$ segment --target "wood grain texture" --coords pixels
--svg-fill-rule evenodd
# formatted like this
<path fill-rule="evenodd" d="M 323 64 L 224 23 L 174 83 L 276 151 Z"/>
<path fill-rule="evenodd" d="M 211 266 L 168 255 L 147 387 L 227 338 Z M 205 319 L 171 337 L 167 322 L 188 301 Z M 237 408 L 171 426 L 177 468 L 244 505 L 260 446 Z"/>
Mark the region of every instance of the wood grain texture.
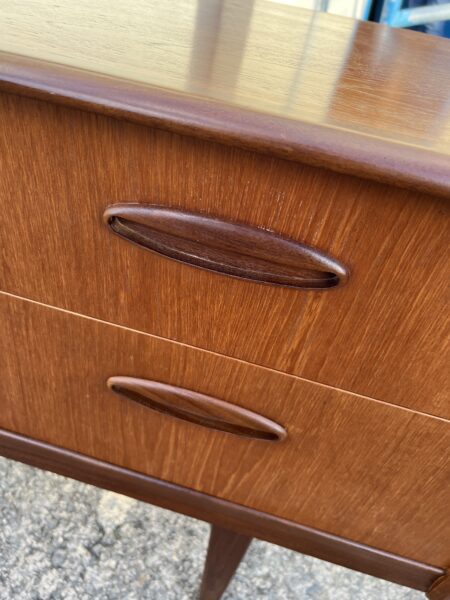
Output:
<path fill-rule="evenodd" d="M 165 415 L 212 429 L 252 439 L 271 441 L 281 441 L 286 438 L 286 430 L 276 423 L 258 414 L 236 405 L 225 402 L 219 399 L 165 383 L 124 376 L 111 376 L 107 382 L 108 388 L 115 393 Z"/>
<path fill-rule="evenodd" d="M 206 560 L 203 574 L 199 600 L 219 600 L 226 589 L 248 548 L 252 539 L 247 536 L 213 525 L 211 530 Z"/>
<path fill-rule="evenodd" d="M 437 581 L 435 583 L 429 590 L 426 597 L 430 600 L 450 600 L 450 576 L 448 573 Z"/>
<path fill-rule="evenodd" d="M 448 288 L 449 206 L 447 201 L 322 170 L 28 99 L 5 95 L 0 98 L 0 189 L 2 224 L 0 231 L 0 288 L 9 292 L 262 365 L 436 415 L 450 416 L 448 368 Z M 197 212 L 270 230 L 321 250 L 348 267 L 350 278 L 347 285 L 323 292 L 290 290 L 236 280 L 189 267 L 139 249 L 109 233 L 101 219 L 107 205 L 124 201 L 150 203 Z"/>
<path fill-rule="evenodd" d="M 424 591 L 429 589 L 444 573 L 443 569 L 386 552 L 264 513 L 157 479 L 73 452 L 4 430 L 0 430 L 0 455 L 113 491 L 202 520 L 264 540 L 393 582 Z"/>
<path fill-rule="evenodd" d="M 445 421 L 355 396 L 213 354 L 2 295 L 0 353 L 2 357 L 0 427 L 233 502 L 438 567 L 449 563 L 448 546 L 449 530 L 448 495 L 449 469 L 448 452 L 450 429 Z M 167 417 L 110 393 L 104 382 L 116 372 L 165 382 L 233 402 L 285 425 L 289 435 L 282 444 L 240 438 Z"/>
<path fill-rule="evenodd" d="M 254 2 L 178 0 L 167 4 L 152 0 L 136 3 L 131 17 L 122 0 L 111 7 L 106 0 L 50 3 L 43 0 L 3 0 L 0 27 L 0 77 L 2 88 L 76 104 L 92 110 L 145 121 L 163 127 L 255 149 L 349 173 L 446 195 L 450 192 L 449 157 L 450 153 L 449 74 L 450 48 L 445 40 L 314 12 L 271 2 Z"/>
<path fill-rule="evenodd" d="M 152 205 L 126 203 L 112 205 L 105 210 L 104 220 L 111 231 L 126 240 L 143 248 L 189 265 L 226 275 L 267 284 L 306 289 L 327 289 L 338 285 L 347 279 L 346 269 L 336 261 L 316 249 L 261 229 L 196 213 Z"/>

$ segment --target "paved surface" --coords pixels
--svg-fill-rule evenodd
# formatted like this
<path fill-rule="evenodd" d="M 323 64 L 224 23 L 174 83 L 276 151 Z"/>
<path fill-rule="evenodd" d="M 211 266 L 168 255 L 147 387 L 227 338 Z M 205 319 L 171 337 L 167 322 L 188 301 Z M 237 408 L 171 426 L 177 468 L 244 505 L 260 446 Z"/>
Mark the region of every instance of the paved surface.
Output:
<path fill-rule="evenodd" d="M 102 490 L 0 458 L 0 600 L 190 600 L 196 598 L 209 531 L 206 524 Z M 423 600 L 423 594 L 366 576 L 259 541 L 253 543 L 223 600 Z"/>

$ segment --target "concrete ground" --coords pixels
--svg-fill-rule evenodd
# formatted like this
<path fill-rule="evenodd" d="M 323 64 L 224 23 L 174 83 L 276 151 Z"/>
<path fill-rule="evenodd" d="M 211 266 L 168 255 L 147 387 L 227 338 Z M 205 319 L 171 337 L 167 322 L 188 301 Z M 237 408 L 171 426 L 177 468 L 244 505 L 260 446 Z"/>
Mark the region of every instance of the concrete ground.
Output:
<path fill-rule="evenodd" d="M 188 600 L 196 598 L 210 529 L 204 523 L 81 483 L 0 458 L 0 600 Z M 257 540 L 251 546 L 224 598 L 232 600 L 423 600 L 423 594 L 308 557 Z"/>

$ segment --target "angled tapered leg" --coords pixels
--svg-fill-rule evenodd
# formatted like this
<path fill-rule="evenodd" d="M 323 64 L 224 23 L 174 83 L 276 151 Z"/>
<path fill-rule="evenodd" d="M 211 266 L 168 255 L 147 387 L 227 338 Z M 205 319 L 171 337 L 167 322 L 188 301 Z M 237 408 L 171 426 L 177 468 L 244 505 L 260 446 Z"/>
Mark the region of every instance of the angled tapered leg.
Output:
<path fill-rule="evenodd" d="M 430 600 L 450 600 L 450 573 L 437 580 L 427 592 L 427 598 Z"/>
<path fill-rule="evenodd" d="M 229 583 L 240 563 L 252 539 L 252 538 L 212 525 L 200 594 L 200 600 L 219 600 Z"/>

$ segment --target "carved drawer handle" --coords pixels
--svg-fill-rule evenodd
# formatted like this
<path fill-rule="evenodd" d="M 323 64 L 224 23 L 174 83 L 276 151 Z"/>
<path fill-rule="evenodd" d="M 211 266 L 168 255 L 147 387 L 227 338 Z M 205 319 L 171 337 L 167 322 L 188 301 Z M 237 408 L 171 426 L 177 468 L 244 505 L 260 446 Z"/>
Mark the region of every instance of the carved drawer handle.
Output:
<path fill-rule="evenodd" d="M 168 257 L 194 266 L 232 276 L 267 284 L 310 289 L 325 289 L 337 286 L 347 280 L 347 271 L 343 265 L 315 248 L 262 229 L 176 209 L 142 204 L 116 204 L 107 208 L 103 219 L 114 233 L 140 246 Z"/>
<path fill-rule="evenodd" d="M 271 441 L 280 441 L 286 438 L 287 433 L 285 429 L 276 423 L 258 414 L 243 408 L 209 396 L 186 389 L 155 381 L 123 376 L 116 376 L 108 378 L 107 385 L 112 391 L 158 412 L 196 424 L 248 438 Z"/>

